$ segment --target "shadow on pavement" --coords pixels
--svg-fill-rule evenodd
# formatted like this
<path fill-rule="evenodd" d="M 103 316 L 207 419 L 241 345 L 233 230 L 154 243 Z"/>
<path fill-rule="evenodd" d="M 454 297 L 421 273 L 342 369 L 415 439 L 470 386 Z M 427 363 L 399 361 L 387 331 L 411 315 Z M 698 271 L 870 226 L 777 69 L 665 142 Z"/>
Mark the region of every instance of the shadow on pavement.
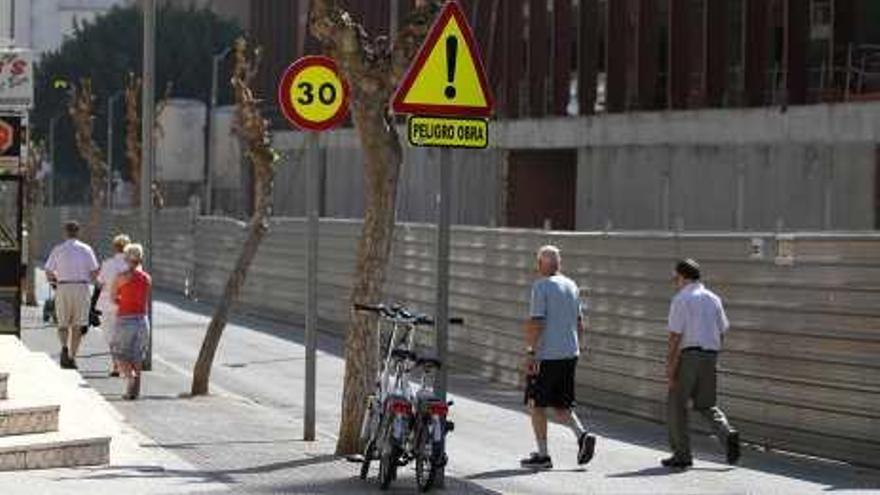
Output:
<path fill-rule="evenodd" d="M 388 490 L 381 490 L 376 480 L 363 481 L 355 477 L 323 481 L 307 481 L 269 485 L 263 487 L 249 488 L 249 493 L 298 493 L 339 495 L 373 493 L 408 494 L 417 493 L 417 489 L 413 480 L 407 479 L 401 479 L 392 484 Z M 462 480 L 447 478 L 445 489 L 441 490 L 434 490 L 434 493 L 485 495 L 501 495 L 501 492 L 494 491 Z"/>
<path fill-rule="evenodd" d="M 682 474 L 688 471 L 697 471 L 721 473 L 728 472 L 734 470 L 734 467 L 724 468 L 693 467 L 686 470 L 675 470 L 660 466 L 633 471 L 606 475 L 607 478 L 635 478 L 659 476 L 673 476 L 678 474 Z"/>
<path fill-rule="evenodd" d="M 520 469 L 503 469 L 474 474 L 464 477 L 464 479 L 474 481 L 484 480 L 501 479 L 516 477 L 533 476 L 543 473 L 587 473 L 587 468 L 563 469 L 541 470 L 535 470 L 519 468 Z"/>

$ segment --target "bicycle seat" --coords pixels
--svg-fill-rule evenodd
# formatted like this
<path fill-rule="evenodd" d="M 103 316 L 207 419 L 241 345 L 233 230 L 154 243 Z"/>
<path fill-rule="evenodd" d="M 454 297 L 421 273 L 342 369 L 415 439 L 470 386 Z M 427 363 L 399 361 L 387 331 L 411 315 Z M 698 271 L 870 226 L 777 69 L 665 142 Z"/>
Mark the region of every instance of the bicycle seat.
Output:
<path fill-rule="evenodd" d="M 391 357 L 395 359 L 402 360 L 407 360 L 416 361 L 419 357 L 412 351 L 404 349 L 393 349 L 391 352 Z"/>
<path fill-rule="evenodd" d="M 417 365 L 428 368 L 432 367 L 438 369 L 442 367 L 442 361 L 436 358 L 432 357 L 422 357 L 417 359 Z"/>

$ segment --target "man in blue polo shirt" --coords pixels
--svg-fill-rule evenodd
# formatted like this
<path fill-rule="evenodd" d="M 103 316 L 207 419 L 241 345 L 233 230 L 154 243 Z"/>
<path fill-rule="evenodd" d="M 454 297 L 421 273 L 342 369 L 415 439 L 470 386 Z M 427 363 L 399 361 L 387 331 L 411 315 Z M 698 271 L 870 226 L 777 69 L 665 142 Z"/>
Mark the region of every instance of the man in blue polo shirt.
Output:
<path fill-rule="evenodd" d="M 552 469 L 552 461 L 547 448 L 547 408 L 551 409 L 558 420 L 571 428 L 578 442 L 578 464 L 585 464 L 592 459 L 595 447 L 595 437 L 587 433 L 575 411 L 575 374 L 580 348 L 579 343 L 584 341 L 583 314 L 578 285 L 561 273 L 561 258 L 559 249 L 554 246 L 544 246 L 538 251 L 537 264 L 541 278 L 533 284 L 531 298 L 530 317 L 526 324 L 526 369 L 527 379 L 526 402 L 529 407 L 538 450 L 520 462 L 522 467 L 532 469 Z"/>

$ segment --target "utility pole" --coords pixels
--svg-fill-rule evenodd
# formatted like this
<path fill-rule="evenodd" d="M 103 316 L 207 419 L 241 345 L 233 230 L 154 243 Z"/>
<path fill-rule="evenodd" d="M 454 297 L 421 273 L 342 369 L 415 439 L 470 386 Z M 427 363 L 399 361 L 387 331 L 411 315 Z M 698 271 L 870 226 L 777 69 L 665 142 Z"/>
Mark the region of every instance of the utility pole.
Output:
<path fill-rule="evenodd" d="M 107 205 L 108 209 L 112 208 L 113 184 L 113 161 L 114 120 L 114 112 L 115 102 L 120 95 L 120 90 L 108 97 L 107 108 L 107 148 L 106 153 L 108 170 L 107 179 Z"/>
<path fill-rule="evenodd" d="M 213 212 L 213 171 L 214 150 L 215 142 L 214 138 L 215 130 L 215 112 L 218 100 L 218 90 L 219 68 L 220 62 L 226 58 L 231 51 L 231 47 L 228 47 L 219 53 L 212 55 L 212 73 L 210 93 L 206 119 L 206 146 L 205 155 L 206 159 L 205 168 L 204 188 L 205 188 L 203 205 L 205 214 L 210 216 Z"/>
<path fill-rule="evenodd" d="M 146 251 L 144 265 L 146 270 L 152 271 L 152 218 L 154 151 L 155 100 L 154 96 L 155 84 L 155 60 L 156 4 L 155 0 L 142 0 L 143 10 L 143 55 L 142 130 L 141 214 L 142 232 Z M 144 364 L 144 370 L 152 370 L 152 329 L 148 334 L 147 355 Z M 152 296 L 151 294 L 148 311 L 152 323 Z"/>

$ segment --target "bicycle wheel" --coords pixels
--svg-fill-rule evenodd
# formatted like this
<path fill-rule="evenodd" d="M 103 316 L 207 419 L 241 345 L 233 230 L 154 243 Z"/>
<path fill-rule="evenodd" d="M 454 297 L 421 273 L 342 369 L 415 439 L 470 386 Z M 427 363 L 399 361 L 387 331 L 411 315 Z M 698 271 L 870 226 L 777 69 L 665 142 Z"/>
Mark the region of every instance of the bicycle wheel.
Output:
<path fill-rule="evenodd" d="M 396 477 L 397 462 L 399 457 L 399 447 L 392 446 L 380 455 L 380 471 L 379 475 L 380 487 L 383 490 L 387 490 L 390 486 L 392 482 Z"/>
<path fill-rule="evenodd" d="M 420 492 L 426 492 L 430 491 L 434 484 L 436 472 L 429 457 L 421 454 L 416 457 L 416 464 L 415 468 L 416 472 L 416 481 Z"/>

